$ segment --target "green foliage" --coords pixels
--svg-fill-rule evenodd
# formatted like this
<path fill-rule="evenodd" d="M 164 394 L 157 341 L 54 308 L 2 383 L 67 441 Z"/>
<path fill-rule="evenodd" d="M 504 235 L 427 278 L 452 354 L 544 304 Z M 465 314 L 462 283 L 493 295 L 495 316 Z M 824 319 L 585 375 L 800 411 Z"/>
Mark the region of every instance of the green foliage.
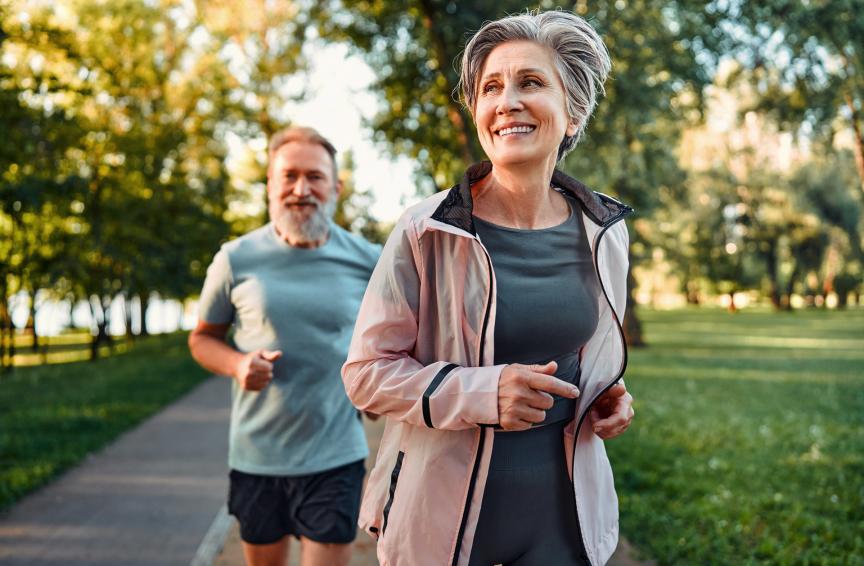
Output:
<path fill-rule="evenodd" d="M 320 3 L 312 14 L 326 40 L 347 42 L 350 47 L 363 55 L 379 77 L 371 88 L 381 93 L 381 110 L 368 124 L 383 147 L 395 155 L 408 155 L 418 160 L 421 169 L 418 179 L 424 193 L 447 188 L 457 180 L 466 166 L 479 159 L 482 154 L 469 113 L 456 100 L 454 91 L 458 81 L 455 64 L 470 31 L 478 29 L 485 20 L 520 10 L 525 5 L 512 2 L 486 2 L 458 3 L 447 0 L 414 0 L 407 2 L 332 0 Z"/>
<path fill-rule="evenodd" d="M 157 336 L 138 344 L 130 353 L 99 361 L 20 368 L 14 373 L 0 379 L 0 510 L 82 460 L 87 454 L 100 448 L 201 381 L 207 375 L 189 356 L 184 334 Z"/>
<path fill-rule="evenodd" d="M 852 130 L 859 188 L 864 190 L 864 88 L 864 53 L 861 48 L 864 43 L 864 2 L 857 0 L 790 2 L 786 0 L 771 0 L 756 2 L 727 2 L 720 4 L 727 33 L 736 39 L 731 45 L 739 60 L 745 63 L 740 73 L 731 77 L 731 81 L 742 79 L 754 84 L 759 95 L 752 108 L 771 115 L 785 128 L 793 132 L 804 123 L 830 143 L 839 128 Z"/>
<path fill-rule="evenodd" d="M 705 51 L 706 41 L 694 39 L 709 34 L 714 20 L 702 10 L 707 2 L 638 1 L 625 3 L 604 1 L 563 6 L 588 18 L 603 34 L 613 58 L 613 78 L 607 85 L 608 93 L 588 131 L 588 140 L 566 161 L 565 168 L 585 178 L 594 188 L 614 192 L 647 213 L 658 189 L 679 184 L 683 180 L 672 155 L 680 121 L 694 107 L 698 113 L 702 87 L 710 82 L 710 72 L 696 60 L 697 47 Z M 482 157 L 470 114 L 458 103 L 454 90 L 458 79 L 456 67 L 466 39 L 486 21 L 531 8 L 551 9 L 559 6 L 546 2 L 528 6 L 520 2 L 475 2 L 468 4 L 442 0 L 419 0 L 406 3 L 335 1 L 321 4 L 313 16 L 320 23 L 325 39 L 346 41 L 364 55 L 380 79 L 374 86 L 382 94 L 382 108 L 370 124 L 383 146 L 395 154 L 408 154 L 420 162 L 422 188 L 442 189 L 451 186 L 469 163 Z"/>
<path fill-rule="evenodd" d="M 861 308 L 843 313 L 804 311 L 792 314 L 742 311 L 735 315 L 707 309 L 668 312 L 642 311 L 652 348 L 633 352 L 626 381 L 636 400 L 636 419 L 628 433 L 607 444 L 620 496 L 623 534 L 659 564 L 861 564 L 864 560 L 864 458 L 864 384 L 860 369 L 864 363 L 864 312 Z"/>

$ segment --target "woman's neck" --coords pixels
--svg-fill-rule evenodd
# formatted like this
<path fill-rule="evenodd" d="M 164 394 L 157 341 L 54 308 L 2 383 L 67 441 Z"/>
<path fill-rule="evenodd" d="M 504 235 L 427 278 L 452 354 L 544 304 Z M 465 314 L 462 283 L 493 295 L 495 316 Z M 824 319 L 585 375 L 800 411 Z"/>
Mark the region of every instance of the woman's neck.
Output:
<path fill-rule="evenodd" d="M 565 221 L 569 214 L 569 208 L 561 195 L 551 189 L 551 180 L 554 170 L 555 160 L 541 166 L 493 166 L 492 171 L 487 176 L 476 183 L 473 188 L 474 214 L 484 220 L 500 225 L 520 229 L 540 229 L 555 226 Z"/>

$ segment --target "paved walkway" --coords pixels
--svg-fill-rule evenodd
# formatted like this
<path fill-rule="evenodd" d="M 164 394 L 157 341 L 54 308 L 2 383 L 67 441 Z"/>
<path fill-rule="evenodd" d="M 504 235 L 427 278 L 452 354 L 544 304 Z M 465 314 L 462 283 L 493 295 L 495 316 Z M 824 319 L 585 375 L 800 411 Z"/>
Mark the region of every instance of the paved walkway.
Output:
<path fill-rule="evenodd" d="M 226 378 L 212 377 L 186 395 L 46 487 L 29 496 L 0 517 L 0 566 L 116 565 L 243 566 L 243 558 L 235 521 L 224 512 L 227 489 L 227 449 L 230 383 Z M 376 566 L 374 541 L 363 532 L 359 532 L 351 566 Z M 626 541 L 610 562 L 610 566 L 648 566 L 632 559 Z M 383 428 L 383 420 L 366 424 L 370 447 L 374 456 Z M 293 542 L 290 564 L 298 565 L 299 544 Z M 366 469 L 371 469 L 371 457 Z"/>
<path fill-rule="evenodd" d="M 20 565 L 137 565 L 190 564 L 225 498 L 227 490 L 227 448 L 230 384 L 226 378 L 213 377 L 100 452 L 87 458 L 82 464 L 22 501 L 0 517 L 0 563 L 5 566 Z"/>

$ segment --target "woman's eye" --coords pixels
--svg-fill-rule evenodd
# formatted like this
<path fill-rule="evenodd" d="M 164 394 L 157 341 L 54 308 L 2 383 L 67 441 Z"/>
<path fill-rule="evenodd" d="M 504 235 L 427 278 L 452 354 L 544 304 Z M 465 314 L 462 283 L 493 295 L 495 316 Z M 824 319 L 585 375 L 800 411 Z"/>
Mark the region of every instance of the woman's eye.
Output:
<path fill-rule="evenodd" d="M 498 89 L 498 85 L 494 83 L 491 83 L 484 86 L 483 91 L 485 93 L 493 92 L 497 90 Z"/>
<path fill-rule="evenodd" d="M 533 78 L 523 79 L 522 86 L 525 87 L 535 87 L 540 86 L 543 84 L 538 80 Z"/>

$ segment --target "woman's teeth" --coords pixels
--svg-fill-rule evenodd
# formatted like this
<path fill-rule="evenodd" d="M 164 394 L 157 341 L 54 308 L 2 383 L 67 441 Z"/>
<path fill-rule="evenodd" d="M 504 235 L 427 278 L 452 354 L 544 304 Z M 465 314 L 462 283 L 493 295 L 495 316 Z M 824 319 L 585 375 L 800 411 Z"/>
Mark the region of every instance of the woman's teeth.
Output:
<path fill-rule="evenodd" d="M 503 137 L 509 135 L 516 133 L 528 133 L 532 132 L 535 128 L 534 126 L 519 126 L 515 127 L 507 128 L 499 130 L 498 134 Z"/>

